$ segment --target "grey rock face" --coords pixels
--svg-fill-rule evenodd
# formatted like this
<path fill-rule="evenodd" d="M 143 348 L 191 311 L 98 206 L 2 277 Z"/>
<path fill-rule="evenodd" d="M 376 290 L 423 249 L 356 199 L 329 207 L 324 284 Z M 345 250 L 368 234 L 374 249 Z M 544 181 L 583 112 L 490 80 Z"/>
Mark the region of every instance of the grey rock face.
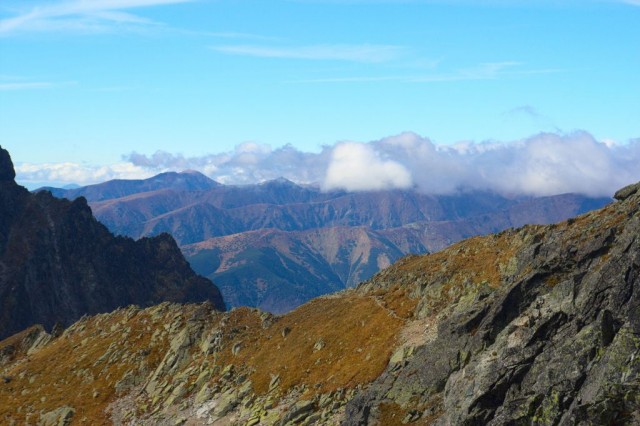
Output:
<path fill-rule="evenodd" d="M 640 419 L 640 234 L 640 197 L 635 187 L 618 197 L 624 201 L 564 225 L 539 228 L 524 228 L 513 236 L 525 242 L 515 257 L 515 269 L 501 277 L 501 286 L 494 291 L 478 295 L 473 304 L 454 302 L 438 325 L 437 339 L 417 348 L 400 369 L 392 365 L 367 389 L 357 395 L 347 406 L 346 425 L 374 424 L 380 421 L 385 404 L 396 404 L 403 409 L 416 411 L 427 424 L 454 425 L 561 424 L 637 424 Z M 368 286 L 375 286 L 375 279 Z"/>

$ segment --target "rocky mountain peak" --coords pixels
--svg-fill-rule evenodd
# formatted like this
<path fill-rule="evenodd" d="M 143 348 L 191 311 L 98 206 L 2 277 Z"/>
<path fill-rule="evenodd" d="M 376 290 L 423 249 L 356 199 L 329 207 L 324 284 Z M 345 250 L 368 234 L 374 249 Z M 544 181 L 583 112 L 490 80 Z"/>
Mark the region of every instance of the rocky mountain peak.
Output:
<path fill-rule="evenodd" d="M 115 236 L 96 220 L 84 197 L 79 197 L 72 201 L 55 198 L 48 190 L 31 194 L 24 188 L 14 183 L 15 172 L 8 152 L 0 147 L 0 339 L 38 323 L 50 331 L 57 323 L 66 326 L 84 315 L 110 311 L 131 304 L 147 306 L 165 301 L 180 302 L 211 302 L 216 309 L 224 310 L 225 306 L 218 289 L 211 281 L 196 274 L 185 260 L 174 239 L 167 234 L 136 240 Z"/>
<path fill-rule="evenodd" d="M 13 163 L 10 155 L 8 151 L 4 149 L 0 145 L 0 182 L 5 181 L 13 181 L 16 175 Z"/>
<path fill-rule="evenodd" d="M 261 183 L 261 185 L 280 185 L 293 186 L 297 186 L 295 183 L 290 180 L 282 176 L 271 180 L 267 180 L 267 181 Z"/>

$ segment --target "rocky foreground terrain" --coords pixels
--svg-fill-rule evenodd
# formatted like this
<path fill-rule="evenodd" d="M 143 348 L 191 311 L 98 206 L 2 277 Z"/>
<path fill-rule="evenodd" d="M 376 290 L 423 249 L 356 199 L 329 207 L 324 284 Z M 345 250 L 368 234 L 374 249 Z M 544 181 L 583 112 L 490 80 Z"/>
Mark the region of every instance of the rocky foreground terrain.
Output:
<path fill-rule="evenodd" d="M 191 305 L 163 304 L 145 309 L 133 307 L 82 319 L 59 334 L 50 335 L 37 325 L 0 343 L 0 422 L 4 424 L 133 424 L 200 425 L 313 424 L 376 425 L 639 424 L 640 415 L 640 184 L 619 190 L 612 205 L 556 225 L 530 226 L 466 240 L 435 254 L 405 258 L 356 288 L 312 301 L 281 317 L 243 307 L 223 314 L 208 304 Z"/>
<path fill-rule="evenodd" d="M 201 302 L 209 299 L 219 310 L 225 308 L 220 292 L 209 280 L 196 274 L 187 263 L 173 238 L 167 234 L 135 241 L 126 237 L 116 237 L 94 218 L 84 197 L 71 201 L 55 198 L 48 192 L 31 193 L 15 183 L 15 173 L 9 153 L 0 147 L 0 338 L 4 338 L 36 323 L 43 324 L 49 331 L 55 326 L 68 326 L 85 314 L 96 314 L 132 304 L 150 306 L 164 301 L 185 302 Z"/>

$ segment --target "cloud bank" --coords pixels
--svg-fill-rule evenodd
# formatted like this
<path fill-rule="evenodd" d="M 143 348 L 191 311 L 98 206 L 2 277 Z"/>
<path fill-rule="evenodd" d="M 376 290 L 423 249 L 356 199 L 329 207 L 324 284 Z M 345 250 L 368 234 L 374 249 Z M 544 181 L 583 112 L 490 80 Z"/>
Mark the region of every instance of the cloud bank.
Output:
<path fill-rule="evenodd" d="M 87 185 L 115 179 L 142 179 L 150 177 L 158 173 L 151 169 L 137 166 L 130 162 L 124 162 L 110 165 L 98 166 L 93 166 L 69 162 L 62 163 L 49 163 L 39 164 L 23 163 L 14 165 L 17 175 L 16 180 L 30 189 L 35 189 L 42 186 L 62 187 L 71 184 Z"/>
<path fill-rule="evenodd" d="M 47 181 L 61 183 L 89 184 L 116 178 L 143 178 L 165 171 L 197 170 L 224 184 L 250 184 L 283 177 L 301 184 L 315 184 L 326 190 L 340 189 L 350 191 L 414 188 L 425 193 L 444 194 L 473 190 L 487 190 L 509 195 L 549 195 L 572 192 L 595 196 L 608 196 L 624 185 L 640 180 L 640 137 L 623 144 L 599 141 L 587 132 L 576 132 L 571 134 L 543 133 L 525 139 L 508 142 L 463 142 L 452 145 L 439 145 L 414 133 L 404 133 L 368 143 L 347 141 L 324 147 L 319 153 L 302 152 L 289 144 L 272 150 L 271 146 L 245 142 L 229 152 L 193 157 L 159 151 L 151 155 L 132 153 L 123 157 L 123 162 L 115 165 L 96 167 L 71 163 L 17 165 L 18 180 L 25 183 Z"/>

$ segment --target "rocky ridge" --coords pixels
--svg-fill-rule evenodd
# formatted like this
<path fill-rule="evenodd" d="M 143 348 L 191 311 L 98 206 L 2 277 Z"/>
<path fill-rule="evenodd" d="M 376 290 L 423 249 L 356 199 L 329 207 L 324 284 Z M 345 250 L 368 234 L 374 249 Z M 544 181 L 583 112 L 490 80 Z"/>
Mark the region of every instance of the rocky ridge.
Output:
<path fill-rule="evenodd" d="M 388 370 L 348 404 L 346 424 L 365 424 L 388 415 L 389 408 L 438 424 L 637 424 L 640 420 L 640 252 L 640 198 L 637 183 L 619 191 L 615 197 L 621 202 L 554 226 L 530 226 L 489 237 L 472 239 L 428 258 L 409 258 L 362 286 L 359 291 L 364 292 L 401 285 L 420 301 L 416 309 L 417 318 L 430 318 L 438 324 L 436 337 L 413 350 L 398 371 Z"/>
<path fill-rule="evenodd" d="M 316 300 L 283 317 L 275 317 L 246 307 L 222 314 L 208 305 L 179 305 L 167 303 L 144 309 L 132 307 L 80 320 L 57 337 L 48 334 L 40 328 L 34 328 L 0 343 L 0 373 L 4 383 L 0 383 L 0 418 L 4 424 L 42 423 L 45 417 L 73 412 L 73 424 L 228 424 L 271 424 L 309 417 L 336 425 L 344 412 L 346 402 L 355 395 L 357 387 L 371 381 L 384 370 L 398 331 L 404 320 L 396 317 L 384 305 L 385 300 L 351 294 L 340 298 Z M 350 329 L 345 329 L 343 321 L 350 321 Z"/>
<path fill-rule="evenodd" d="M 0 419 L 7 424 L 53 420 L 73 424 L 274 424 L 415 425 L 532 424 L 638 424 L 640 415 L 640 184 L 618 191 L 615 204 L 556 225 L 530 226 L 466 240 L 435 254 L 406 257 L 353 290 L 318 298 L 281 317 L 246 308 L 220 314 L 207 305 L 162 305 L 144 309 L 133 307 L 83 319 L 55 337 L 35 327 L 0 343 Z"/>

